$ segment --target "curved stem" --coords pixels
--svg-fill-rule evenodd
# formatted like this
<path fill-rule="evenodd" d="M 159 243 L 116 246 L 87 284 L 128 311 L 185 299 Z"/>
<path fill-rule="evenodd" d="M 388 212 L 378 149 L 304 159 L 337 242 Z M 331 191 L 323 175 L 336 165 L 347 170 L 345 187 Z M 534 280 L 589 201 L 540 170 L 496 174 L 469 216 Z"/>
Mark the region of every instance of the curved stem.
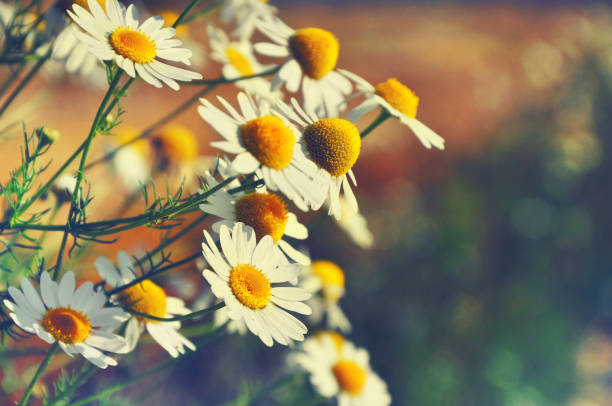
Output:
<path fill-rule="evenodd" d="M 360 133 L 361 138 L 364 138 L 372 131 L 383 122 L 391 116 L 386 110 L 382 109 L 380 113 L 377 118 Z"/>
<path fill-rule="evenodd" d="M 21 401 L 20 400 L 19 406 L 26 406 L 30 397 L 35 384 L 39 380 L 43 373 L 46 368 L 50 362 L 54 354 L 59 347 L 57 340 L 49 349 L 45 357 L 39 366 L 28 386 Z"/>
<path fill-rule="evenodd" d="M 190 313 L 185 315 L 172 317 L 168 318 L 158 317 L 144 313 L 136 311 L 130 308 L 124 307 L 123 309 L 128 313 L 148 319 L 165 322 L 181 321 L 199 317 L 206 314 L 213 312 L 224 307 L 226 303 L 221 302 L 213 306 Z"/>
<path fill-rule="evenodd" d="M 200 85 L 204 84 L 213 85 L 226 84 L 233 83 L 244 80 L 271 75 L 279 71 L 282 65 L 279 65 L 266 71 L 250 75 L 233 78 L 226 78 L 222 75 L 219 77 L 214 79 L 196 80 L 190 82 L 186 82 L 185 85 Z"/>

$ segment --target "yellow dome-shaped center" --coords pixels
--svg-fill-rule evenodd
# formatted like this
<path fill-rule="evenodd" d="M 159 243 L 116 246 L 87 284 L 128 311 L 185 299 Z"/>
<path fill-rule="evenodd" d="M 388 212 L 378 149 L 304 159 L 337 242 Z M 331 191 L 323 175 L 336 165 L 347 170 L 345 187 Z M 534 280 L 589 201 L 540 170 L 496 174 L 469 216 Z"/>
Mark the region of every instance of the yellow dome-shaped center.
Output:
<path fill-rule="evenodd" d="M 119 145 L 125 144 L 129 142 L 129 147 L 137 151 L 142 156 L 146 158 L 149 157 L 150 151 L 150 147 L 149 142 L 145 139 L 139 139 L 131 142 L 141 134 L 141 131 L 135 127 L 127 126 L 122 128 L 118 133 L 116 138 Z"/>
<path fill-rule="evenodd" d="M 352 167 L 355 163 L 360 153 L 361 141 L 359 132 L 355 126 L 350 122 L 346 120 L 338 118 L 324 118 L 308 126 L 304 131 L 304 138 L 307 150 L 312 160 L 320 167 L 324 169 L 333 176 L 338 177 L 346 174 Z"/>
<path fill-rule="evenodd" d="M 321 342 L 324 338 L 328 337 L 332 340 L 337 350 L 340 352 L 345 342 L 345 338 L 339 333 L 335 331 L 331 330 L 321 330 L 323 331 L 318 331 L 314 333 L 315 338 L 317 338 Z"/>
<path fill-rule="evenodd" d="M 135 311 L 160 318 L 166 317 L 167 298 L 164 290 L 153 282 L 148 279 L 125 290 L 119 294 L 119 299 L 125 306 L 129 307 Z M 136 317 L 151 323 L 158 323 L 159 321 L 139 316 Z"/>
<path fill-rule="evenodd" d="M 410 89 L 394 78 L 391 78 L 384 82 L 380 83 L 375 86 L 375 92 L 386 101 L 394 108 L 409 117 L 414 118 L 416 117 L 419 98 Z"/>
<path fill-rule="evenodd" d="M 145 64 L 153 61 L 156 55 L 157 47 L 155 43 L 144 33 L 125 27 L 117 27 L 110 36 L 109 39 L 110 44 L 116 53 L 130 60 L 135 63 L 141 64 Z"/>
<path fill-rule="evenodd" d="M 366 371 L 356 363 L 354 361 L 346 360 L 340 360 L 332 367 L 332 371 L 337 380 L 339 385 L 343 391 L 347 392 L 352 395 L 357 395 L 361 393 L 365 384 L 366 378 Z"/>
<path fill-rule="evenodd" d="M 255 73 L 251 63 L 248 58 L 235 47 L 229 45 L 225 50 L 229 63 L 243 76 L 250 76 Z"/>
<path fill-rule="evenodd" d="M 242 126 L 241 131 L 241 139 L 244 146 L 262 165 L 278 170 L 283 169 L 290 164 L 295 143 L 295 136 L 279 117 L 267 115 L 249 121 Z"/>
<path fill-rule="evenodd" d="M 251 265 L 241 264 L 233 268 L 230 273 L 229 281 L 230 287 L 237 300 L 245 306 L 254 310 L 263 308 L 269 303 L 271 296 L 271 285 L 269 279 L 258 269 Z"/>
<path fill-rule="evenodd" d="M 83 342 L 89 335 L 91 331 L 91 324 L 88 319 L 87 315 L 68 307 L 60 307 L 48 310 L 43 317 L 41 323 L 45 331 L 49 333 L 58 341 L 67 344 L 71 344 Z"/>
<path fill-rule="evenodd" d="M 173 11 L 169 10 L 165 10 L 158 13 L 164 20 L 166 26 L 171 27 L 175 23 L 179 16 L 179 14 Z M 175 28 L 176 32 L 176 36 L 179 38 L 183 38 L 187 37 L 189 33 L 189 29 L 187 24 L 180 24 Z"/>
<path fill-rule="evenodd" d="M 170 124 L 162 129 L 160 133 L 156 135 L 156 139 L 159 143 L 161 148 L 161 152 L 165 160 L 174 163 L 187 163 L 192 162 L 198 157 L 198 146 L 195 134 L 188 127 L 178 124 Z"/>
<path fill-rule="evenodd" d="M 332 33 L 323 29 L 310 27 L 298 30 L 289 40 L 289 47 L 294 57 L 300 65 L 305 74 L 314 79 L 320 79 L 335 68 L 338 59 L 339 49 L 339 43 Z"/>
<path fill-rule="evenodd" d="M 253 193 L 242 196 L 236 203 L 235 207 L 236 221 L 242 222 L 252 227 L 255 231 L 257 240 L 259 240 L 266 235 L 271 235 L 275 243 L 281 239 L 284 234 L 285 229 L 288 218 L 288 212 L 287 207 L 282 197 L 274 193 Z"/>

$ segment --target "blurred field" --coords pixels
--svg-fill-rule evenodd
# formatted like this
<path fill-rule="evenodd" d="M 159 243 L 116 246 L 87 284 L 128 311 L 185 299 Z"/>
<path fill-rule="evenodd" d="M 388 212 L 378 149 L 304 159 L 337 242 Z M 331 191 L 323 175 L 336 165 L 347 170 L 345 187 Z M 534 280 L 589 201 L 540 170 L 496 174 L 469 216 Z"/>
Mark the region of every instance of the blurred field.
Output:
<path fill-rule="evenodd" d="M 339 66 L 353 71 L 375 83 L 396 76 L 420 96 L 419 118 L 446 138 L 446 151 L 425 151 L 404 126 L 390 121 L 368 137 L 356 169 L 360 206 L 376 238 L 375 249 L 366 252 L 353 245 L 331 220 L 316 223 L 307 246 L 314 258 L 332 259 L 346 270 L 348 292 L 342 304 L 354 325 L 354 341 L 370 350 L 374 369 L 389 383 L 395 405 L 603 406 L 612 404 L 612 334 L 611 215 L 612 29 L 610 11 L 605 7 L 534 8 L 505 5 L 358 5 L 341 7 L 303 4 L 288 6 L 279 1 L 282 19 L 294 27 L 317 25 L 336 33 L 342 46 Z M 237 395 L 235 376 L 256 376 L 263 382 L 277 375 L 285 354 L 278 348 L 266 352 L 254 337 L 235 337 L 206 347 L 180 371 L 166 377 L 177 392 L 156 394 L 146 402 L 163 405 L 182 397 L 181 404 L 218 404 Z M 50 85 L 49 94 L 34 98 L 49 84 L 40 79 L 17 100 L 16 107 L 32 99 L 38 104 L 27 117 L 32 126 L 45 124 L 59 129 L 63 136 L 54 148 L 53 165 L 62 162 L 85 136 L 101 94 L 73 84 Z M 141 128 L 151 125 L 151 110 L 159 117 L 198 91 L 187 86 L 179 94 L 139 84 L 126 101 L 124 123 Z M 106 218 L 120 207 L 122 188 L 94 181 L 105 169 L 102 165 L 88 175 L 92 189 L 99 194 L 95 218 Z M 99 246 L 101 253 L 150 247 L 158 241 L 161 233 L 145 229 L 134 232 L 113 247 Z M 200 154 L 214 154 L 208 145 L 214 137 L 193 108 L 177 119 L 198 134 Z M 1 156 L 0 173 L 6 173 L 18 163 L 12 151 Z M 191 252 L 202 243 L 199 230 L 181 250 Z M 108 140 L 101 138 L 94 147 L 93 158 L 101 155 Z M 202 74 L 215 78 L 220 71 L 211 63 Z M 204 39 L 204 26 L 194 28 L 192 35 Z M 19 139 L 5 148 L 14 151 Z M 362 128 L 372 116 L 360 121 Z"/>

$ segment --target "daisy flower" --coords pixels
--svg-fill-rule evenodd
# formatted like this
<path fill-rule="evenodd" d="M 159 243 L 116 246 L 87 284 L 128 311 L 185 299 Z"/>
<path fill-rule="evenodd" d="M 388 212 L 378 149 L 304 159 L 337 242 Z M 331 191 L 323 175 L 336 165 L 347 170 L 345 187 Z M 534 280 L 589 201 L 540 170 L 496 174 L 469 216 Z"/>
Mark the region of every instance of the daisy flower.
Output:
<path fill-rule="evenodd" d="M 237 41 L 232 42 L 223 30 L 216 28 L 212 25 L 208 25 L 207 30 L 212 51 L 211 58 L 219 63 L 223 64 L 222 71 L 223 77 L 230 79 L 253 75 L 270 69 L 273 65 L 261 65 L 255 58 L 253 54 L 251 43 L 246 40 Z M 270 82 L 266 79 L 262 77 L 256 77 L 246 80 L 242 80 L 235 82 L 236 87 L 240 88 L 251 94 L 259 97 L 268 103 L 273 104 L 278 99 L 282 98 L 282 92 L 278 89 L 272 91 Z"/>
<path fill-rule="evenodd" d="M 339 107 L 353 88 L 350 81 L 334 70 L 337 62 L 339 51 L 339 43 L 333 34 L 326 30 L 312 27 L 301 29 L 296 31 L 278 19 L 266 22 L 260 22 L 258 26 L 262 32 L 270 38 L 275 43 L 258 43 L 254 45 L 256 51 L 266 56 L 288 58 L 272 80 L 272 88 L 276 89 L 284 83 L 288 91 L 293 93 L 297 91 L 301 85 L 304 105 L 307 111 L 314 111 L 331 116 L 337 116 Z"/>
<path fill-rule="evenodd" d="M 119 175 L 124 185 L 130 192 L 134 192 L 140 189 L 141 185 L 147 182 L 151 177 L 149 166 L 147 162 L 150 155 L 150 147 L 148 141 L 143 139 L 139 139 L 127 145 L 123 146 L 116 152 L 112 158 L 112 165 L 114 169 Z M 140 135 L 140 130 L 134 127 L 128 126 L 123 126 L 114 140 L 114 147 L 119 146 L 129 142 Z"/>
<path fill-rule="evenodd" d="M 407 87 L 398 80 L 394 78 L 389 79 L 374 86 L 359 76 L 351 72 L 344 70 L 339 71 L 354 82 L 358 91 L 353 97 L 364 95 L 365 99 L 362 103 L 349 112 L 349 119 L 354 122 L 361 116 L 379 106 L 390 115 L 396 118 L 402 123 L 409 127 L 422 144 L 429 149 L 433 146 L 441 150 L 444 149 L 445 140 L 425 125 L 416 119 L 419 98 Z"/>
<path fill-rule="evenodd" d="M 271 20 L 276 12 L 276 8 L 268 4 L 268 0 L 226 0 L 222 2 L 220 13 L 221 21 L 226 24 L 235 24 L 236 28 L 233 34 L 244 40 L 249 39 L 252 35 L 258 20 L 266 21 Z"/>
<path fill-rule="evenodd" d="M 117 365 L 117 361 L 101 352 L 105 351 L 123 354 L 130 350 L 123 337 L 110 333 L 129 316 L 119 307 L 103 307 L 107 300 L 106 295 L 101 291 L 95 291 L 92 282 L 84 282 L 75 291 L 75 274 L 71 271 L 67 271 L 59 283 L 52 280 L 48 272 L 42 272 L 40 279 L 40 295 L 27 278 L 21 277 L 21 290 L 13 287 L 7 288 L 12 300 L 5 300 L 4 304 L 11 311 L 10 316 L 17 325 L 28 333 L 35 334 L 49 344 L 56 342 L 69 355 L 80 353 L 89 361 L 100 368 Z"/>
<path fill-rule="evenodd" d="M 160 318 L 167 318 L 191 312 L 180 298 L 167 296 L 163 288 L 149 280 L 145 280 L 120 292 L 112 298 L 113 302 L 119 303 L 136 311 Z M 185 347 L 195 351 L 195 345 L 177 331 L 182 327 L 179 321 L 166 322 L 133 315 L 128 322 L 125 333 L 130 350 L 134 349 L 145 328 L 155 340 L 161 346 L 173 357 L 185 353 Z M 94 263 L 99 275 L 103 278 L 106 283 L 113 287 L 124 285 L 136 279 L 132 260 L 126 252 L 120 251 L 117 255 L 118 268 L 108 259 L 104 257 L 98 257 Z"/>
<path fill-rule="evenodd" d="M 161 168 L 164 169 L 170 166 L 176 166 L 187 167 L 192 166 L 198 156 L 198 144 L 196 136 L 188 127 L 180 124 L 173 123 L 164 127 L 153 135 L 152 140 L 157 153 Z"/>
<path fill-rule="evenodd" d="M 327 314 L 327 325 L 331 328 L 336 328 L 348 333 L 351 329 L 351 324 L 337 303 L 344 296 L 345 288 L 345 275 L 342 269 L 336 264 L 330 261 L 322 260 L 312 261 L 312 264 L 304 269 L 304 276 L 300 283 L 301 287 L 313 294 L 309 304 L 313 311 L 311 317 L 314 323 L 319 323 L 325 314 Z"/>
<path fill-rule="evenodd" d="M 237 222 L 241 222 L 253 228 L 259 242 L 265 235 L 270 235 L 278 248 L 289 258 L 301 264 L 307 265 L 311 262 L 307 256 L 291 246 L 284 238 L 286 236 L 301 240 L 307 239 L 308 233 L 307 228 L 299 222 L 296 215 L 289 211 L 283 198 L 279 195 L 261 188 L 254 192 L 240 192 L 232 194 L 227 191 L 235 186 L 228 185 L 210 196 L 205 203 L 200 204 L 199 209 L 222 219 L 212 224 L 212 230 L 219 234 L 220 227 L 224 225 L 231 228 Z M 207 185 L 212 188 L 220 184 L 209 172 L 206 177 Z M 293 284 L 297 283 L 297 275 Z"/>
<path fill-rule="evenodd" d="M 238 100 L 241 112 L 239 113 L 222 98 L 218 98 L 230 115 L 224 113 L 205 99 L 201 99 L 202 105 L 198 109 L 200 116 L 212 126 L 225 140 L 211 143 L 212 146 L 236 155 L 230 167 L 239 174 L 249 174 L 256 171 L 270 190 L 279 191 L 295 203 L 298 208 L 305 211 L 309 208 L 316 210 L 321 207 L 325 198 L 322 180 L 314 176 L 317 172 L 317 166 L 305 156 L 299 142 L 302 134 L 293 126 L 278 116 L 272 114 L 268 108 L 260 103 L 256 104 L 245 93 L 238 93 Z"/>
<path fill-rule="evenodd" d="M 311 383 L 322 396 L 329 398 L 336 397 L 339 406 L 388 406 L 391 402 L 391 398 L 388 392 L 386 384 L 377 374 L 372 371 L 369 362 L 369 356 L 366 350 L 354 346 L 351 342 L 344 339 L 340 348 L 332 338 L 328 336 L 308 338 L 303 344 L 301 351 L 294 355 L 291 359 L 310 373 Z"/>
<path fill-rule="evenodd" d="M 343 213 L 340 202 L 340 194 L 342 190 L 348 206 L 354 212 L 358 212 L 358 204 L 349 183 L 349 177 L 356 186 L 356 180 L 351 168 L 356 163 L 361 147 L 361 139 L 358 129 L 350 122 L 344 119 L 331 117 L 319 118 L 317 114 L 311 111 L 308 113 L 301 108 L 295 99 L 292 99 L 293 109 L 285 103 L 277 102 L 275 108 L 278 113 L 302 128 L 302 134 L 300 143 L 304 155 L 317 166 L 316 175 L 319 179 L 318 184 L 322 187 L 329 206 L 329 214 L 334 216 L 338 221 Z"/>
<path fill-rule="evenodd" d="M 183 81 L 190 81 L 194 79 L 201 79 L 202 76 L 198 73 L 179 68 L 160 61 L 162 59 L 190 64 L 191 53 L 188 49 L 180 48 L 181 42 L 171 38 L 175 35 L 176 29 L 169 27 L 163 27 L 165 21 L 159 16 L 154 16 L 139 24 L 137 8 L 132 3 L 125 11 L 116 0 L 106 0 L 106 13 L 96 0 L 88 0 L 89 11 L 77 4 L 73 5 L 72 11 L 68 10 L 69 15 L 87 34 L 77 33 L 78 38 L 87 44 L 89 51 L 103 61 L 114 60 L 118 66 L 132 77 L 139 76 L 148 83 L 156 87 L 162 87 L 162 82 L 174 90 L 178 90 L 179 86 L 176 80 Z"/>
<path fill-rule="evenodd" d="M 368 249 L 372 247 L 374 242 L 374 237 L 368 226 L 366 218 L 359 212 L 356 212 L 352 210 L 344 197 L 340 196 L 341 215 L 339 220 L 335 220 L 339 226 L 351 239 L 355 243 L 360 247 L 364 249 Z"/>
<path fill-rule="evenodd" d="M 255 231 L 250 227 L 237 222 L 231 230 L 225 226 L 221 226 L 219 234 L 220 238 L 221 252 L 217 247 L 209 233 L 204 231 L 205 241 L 202 245 L 204 258 L 213 270 L 205 269 L 202 274 L 209 284 L 214 295 L 223 300 L 228 308 L 228 314 L 231 319 L 244 321 L 251 332 L 260 338 L 265 345 L 272 346 L 274 341 L 287 346 L 293 340 L 302 341 L 307 330 L 305 325 L 284 309 L 308 315 L 312 310 L 302 302 L 310 297 L 309 293 L 300 288 L 272 285 L 289 281 L 297 264 L 289 265 L 280 260 L 271 236 L 265 236 L 257 244 Z"/>
<path fill-rule="evenodd" d="M 198 67 L 203 67 L 206 62 L 206 56 L 204 48 L 202 47 L 200 43 L 192 39 L 190 35 L 190 29 L 188 24 L 179 24 L 176 28 L 176 38 L 183 42 L 183 45 L 192 52 L 191 62 Z M 171 10 L 164 10 L 159 12 L 159 14 L 164 20 L 166 27 L 171 27 L 180 15 L 176 12 Z"/>

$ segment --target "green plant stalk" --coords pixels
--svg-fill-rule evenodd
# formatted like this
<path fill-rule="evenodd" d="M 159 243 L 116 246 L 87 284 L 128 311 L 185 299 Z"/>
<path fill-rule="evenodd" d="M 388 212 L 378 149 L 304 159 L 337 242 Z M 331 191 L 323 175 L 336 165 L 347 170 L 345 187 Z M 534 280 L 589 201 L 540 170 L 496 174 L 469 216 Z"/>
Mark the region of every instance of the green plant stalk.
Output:
<path fill-rule="evenodd" d="M 49 403 L 47 403 L 43 406 L 55 406 L 63 402 L 71 400 L 73 395 L 75 391 L 87 381 L 97 370 L 92 364 L 86 361 L 88 366 L 84 369 L 81 373 L 72 386 L 62 393 L 60 396 Z"/>
<path fill-rule="evenodd" d="M 28 386 L 21 401 L 20 400 L 19 406 L 26 406 L 31 395 L 33 389 L 36 383 L 40 378 L 46 368 L 50 362 L 54 354 L 59 347 L 57 340 L 49 349 L 45 357 L 39 366 Z"/>
<path fill-rule="evenodd" d="M 192 0 L 190 4 L 186 7 L 173 24 L 171 28 L 176 28 L 183 20 L 192 9 L 198 4 L 200 0 Z"/>
<path fill-rule="evenodd" d="M 216 1 L 211 4 L 205 8 L 201 10 L 196 12 L 189 16 L 187 16 L 182 20 L 182 24 L 185 24 L 191 22 L 204 16 L 205 16 L 213 11 L 217 8 L 222 4 L 222 1 Z"/>
<path fill-rule="evenodd" d="M 364 138 L 372 131 L 387 119 L 392 116 L 385 109 L 381 109 L 381 111 L 377 118 L 360 133 L 360 137 L 363 139 Z"/>
<path fill-rule="evenodd" d="M 223 308 L 225 305 L 224 301 L 213 306 L 190 313 L 185 315 L 166 318 L 153 316 L 146 313 L 139 312 L 127 307 L 122 307 L 126 312 L 148 319 L 165 322 L 182 321 L 191 319 L 199 317 Z"/>
<path fill-rule="evenodd" d="M 194 80 L 190 82 L 184 83 L 187 85 L 204 85 L 202 84 L 211 85 L 217 85 L 233 83 L 244 80 L 271 75 L 279 71 L 282 65 L 278 65 L 268 70 L 258 73 L 246 76 L 243 76 L 235 78 L 226 78 L 221 75 L 220 77 L 214 79 Z"/>

